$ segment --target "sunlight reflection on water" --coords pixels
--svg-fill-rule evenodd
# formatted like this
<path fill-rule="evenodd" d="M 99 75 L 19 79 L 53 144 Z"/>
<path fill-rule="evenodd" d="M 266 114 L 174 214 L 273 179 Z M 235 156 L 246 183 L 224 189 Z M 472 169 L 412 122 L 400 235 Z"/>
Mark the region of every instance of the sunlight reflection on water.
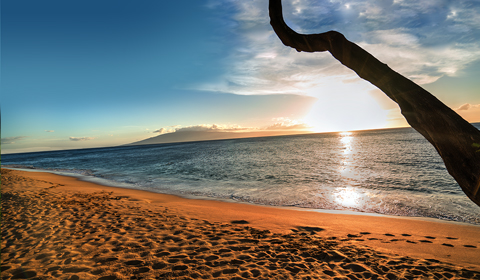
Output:
<path fill-rule="evenodd" d="M 339 170 L 342 173 L 349 173 L 351 170 L 352 158 L 351 154 L 353 153 L 352 147 L 352 143 L 354 139 L 353 135 L 352 137 L 352 132 L 343 132 L 339 133 L 340 137 L 341 149 L 341 154 Z"/>
<path fill-rule="evenodd" d="M 8 164 L 34 167 L 49 170 L 76 172 L 107 181 L 111 184 L 127 184 L 131 187 L 170 194 L 228 199 L 265 205 L 294 206 L 322 209 L 349 210 L 396 215 L 431 217 L 480 224 L 480 208 L 468 199 L 446 170 L 443 162 L 434 149 L 422 136 L 410 128 L 332 133 L 185 143 L 63 151 L 10 155 L 2 155 L 2 165 Z"/>
<path fill-rule="evenodd" d="M 352 135 L 352 132 L 341 132 L 340 135 L 340 141 L 343 145 L 343 154 L 350 154 L 352 151 L 352 145 L 351 145 L 354 138 Z"/>
<path fill-rule="evenodd" d="M 355 138 L 352 132 L 339 132 L 339 138 L 342 151 L 341 153 L 339 169 L 345 187 L 335 189 L 333 194 L 334 202 L 340 206 L 357 209 L 362 209 L 368 198 L 366 195 L 357 188 L 352 186 L 355 180 L 355 166 L 359 165 L 354 163 L 354 158 L 353 156 L 355 153 L 353 145 L 355 140 Z"/>
<path fill-rule="evenodd" d="M 346 187 L 348 188 L 339 189 L 334 195 L 335 199 L 335 203 L 336 202 L 346 207 L 358 208 L 360 206 L 360 200 L 361 196 L 355 189 L 351 187 Z"/>

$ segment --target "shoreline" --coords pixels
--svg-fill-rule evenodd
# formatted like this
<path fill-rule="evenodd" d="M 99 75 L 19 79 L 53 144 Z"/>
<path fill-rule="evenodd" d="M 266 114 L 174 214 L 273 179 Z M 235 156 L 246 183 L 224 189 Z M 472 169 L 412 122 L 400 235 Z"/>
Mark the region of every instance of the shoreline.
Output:
<path fill-rule="evenodd" d="M 448 223 L 460 225 L 480 227 L 480 225 L 473 224 L 466 222 L 456 221 L 429 217 L 413 216 L 405 216 L 368 212 L 363 212 L 350 210 L 321 209 L 296 206 L 283 206 L 271 205 L 257 204 L 249 202 L 232 199 L 204 196 L 174 194 L 152 191 L 153 190 L 131 188 L 130 185 L 121 186 L 122 183 L 118 182 L 112 183 L 108 180 L 86 175 L 57 171 L 46 170 L 33 168 L 30 169 L 26 168 L 5 167 L 1 169 L 14 170 L 24 172 L 31 172 L 46 173 L 63 177 L 70 177 L 82 182 L 91 183 L 99 186 L 117 189 L 123 189 L 162 195 L 166 195 L 181 198 L 179 199 L 209 201 L 216 201 L 228 203 L 241 204 L 263 207 L 269 207 L 278 209 L 282 209 L 294 211 L 303 211 L 329 214 L 348 215 L 354 215 L 378 217 L 397 219 L 408 219 L 438 223 Z"/>
<path fill-rule="evenodd" d="M 374 274 L 384 278 L 389 273 L 398 278 L 406 277 L 419 267 L 418 277 L 439 274 L 446 278 L 457 270 L 459 279 L 480 276 L 480 227 L 468 224 L 421 218 L 374 215 L 326 213 L 299 208 L 264 206 L 214 200 L 193 199 L 145 191 L 99 185 L 74 178 L 45 172 L 2 169 L 2 279 L 14 279 L 23 266 L 32 275 L 62 279 L 68 275 L 76 279 L 125 279 L 135 271 L 147 277 L 193 277 L 196 272 L 200 278 L 208 279 L 221 276 L 230 279 L 234 276 L 243 279 L 258 277 L 266 279 L 286 278 L 297 279 L 311 275 L 325 279 L 353 274 L 360 279 Z M 76 252 L 75 260 L 82 265 L 73 268 L 66 252 Z M 22 212 L 30 205 L 37 205 L 31 217 Z M 313 257 L 315 248 L 322 248 L 323 257 Z M 31 222 L 34 218 L 42 221 L 37 230 Z M 285 262 L 279 255 L 288 255 L 289 262 Z M 208 256 L 197 250 L 204 247 Z M 151 240 L 139 245 L 140 240 Z M 23 201 L 29 202 L 19 208 Z M 63 255 L 54 254 L 61 250 Z M 378 271 L 380 266 L 386 269 Z"/>

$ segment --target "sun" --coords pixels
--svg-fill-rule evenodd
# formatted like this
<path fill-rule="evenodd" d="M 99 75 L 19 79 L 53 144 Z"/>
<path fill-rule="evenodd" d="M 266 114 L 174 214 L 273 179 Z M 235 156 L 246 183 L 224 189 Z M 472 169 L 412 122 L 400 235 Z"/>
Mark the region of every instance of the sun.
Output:
<path fill-rule="evenodd" d="M 330 132 L 349 131 L 370 129 L 385 128 L 388 124 L 388 110 L 383 109 L 373 97 L 366 92 L 353 91 L 347 91 L 340 94 L 322 95 L 317 97 L 318 99 L 304 119 L 305 123 L 310 126 L 312 131 L 317 132 Z"/>

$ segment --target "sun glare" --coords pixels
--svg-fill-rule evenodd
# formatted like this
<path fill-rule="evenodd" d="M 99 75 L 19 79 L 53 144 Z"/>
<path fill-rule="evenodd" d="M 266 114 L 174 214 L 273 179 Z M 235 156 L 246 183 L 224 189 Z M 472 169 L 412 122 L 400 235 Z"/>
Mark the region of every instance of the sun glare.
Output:
<path fill-rule="evenodd" d="M 340 141 L 343 145 L 343 154 L 349 154 L 352 152 L 352 148 L 351 144 L 353 139 L 352 133 L 350 132 L 341 132 L 340 135 Z"/>
<path fill-rule="evenodd" d="M 341 137 L 341 142 L 346 145 L 347 145 L 351 142 L 353 138 L 352 136 L 352 132 L 347 131 L 345 132 L 341 132 L 339 133 Z"/>
<path fill-rule="evenodd" d="M 342 155 L 340 164 L 339 169 L 343 176 L 345 176 L 351 171 L 351 167 L 350 166 L 352 162 L 351 156 L 352 152 L 352 145 L 353 137 L 351 132 L 341 132 L 340 134 L 339 132 L 340 139 L 339 139 L 342 145 L 341 149 L 341 153 Z"/>
<path fill-rule="evenodd" d="M 311 131 L 318 132 L 333 132 L 383 128 L 387 127 L 388 121 L 388 110 L 383 109 L 375 98 L 369 92 L 373 89 L 371 85 L 366 85 L 361 81 L 356 81 L 348 83 L 342 82 L 341 78 L 328 80 L 321 85 L 308 91 L 309 95 L 317 98 L 317 101 L 312 107 L 309 113 L 305 116 L 304 120 L 306 124 L 312 127 Z"/>
<path fill-rule="evenodd" d="M 348 207 L 352 207 L 359 206 L 361 197 L 361 195 L 352 188 L 348 187 L 349 188 L 344 188 L 340 190 L 334 194 L 335 198 L 335 201 L 339 204 Z"/>

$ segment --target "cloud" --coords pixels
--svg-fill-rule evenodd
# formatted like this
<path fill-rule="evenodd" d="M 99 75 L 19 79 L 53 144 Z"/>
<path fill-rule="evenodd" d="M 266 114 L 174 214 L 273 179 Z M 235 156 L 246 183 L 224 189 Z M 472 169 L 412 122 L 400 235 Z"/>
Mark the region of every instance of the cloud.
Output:
<path fill-rule="evenodd" d="M 1 138 L 1 144 L 5 144 L 3 145 L 9 144 L 13 144 L 17 142 L 15 141 L 19 141 L 24 140 L 22 139 L 29 137 L 27 136 L 17 136 L 15 137 L 11 137 Z"/>
<path fill-rule="evenodd" d="M 197 131 L 195 132 L 204 131 L 212 131 L 216 130 L 216 131 L 220 130 L 217 125 L 207 125 L 203 124 L 201 125 L 196 125 L 179 128 L 176 129 L 175 132 L 188 131 Z"/>
<path fill-rule="evenodd" d="M 265 130 L 279 130 L 283 131 L 288 130 L 303 130 L 307 131 L 311 129 L 312 127 L 306 124 L 302 123 L 294 124 L 276 123 L 272 125 L 267 127 Z"/>
<path fill-rule="evenodd" d="M 455 109 L 457 111 L 465 111 L 469 110 L 480 109 L 480 104 L 473 105 L 468 103 L 466 103 Z"/>
<path fill-rule="evenodd" d="M 160 129 L 153 131 L 153 133 L 157 133 L 162 134 L 175 132 L 175 128 L 160 128 Z"/>
<path fill-rule="evenodd" d="M 93 137 L 70 137 L 68 138 L 72 141 L 86 141 L 96 139 Z"/>
<path fill-rule="evenodd" d="M 341 0 L 324 1 L 320 5 L 317 0 L 283 1 L 285 19 L 292 28 L 301 33 L 317 33 L 334 30 L 344 33 L 347 38 L 358 44 L 400 73 L 420 84 L 432 83 L 442 76 L 455 76 L 470 63 L 480 59 L 480 3 L 466 0 L 452 1 L 378 1 L 356 0 L 346 2 Z M 280 93 L 311 94 L 311 88 L 325 88 L 331 76 L 340 81 L 350 80 L 357 75 L 347 69 L 327 53 L 298 53 L 294 50 L 283 45 L 274 33 L 269 24 L 267 5 L 265 1 L 245 1 L 223 0 L 224 5 L 209 5 L 210 8 L 221 11 L 236 12 L 232 18 L 222 18 L 232 37 L 229 47 L 231 55 L 226 59 L 227 69 L 224 75 L 217 80 L 195 85 L 195 89 L 242 94 L 267 94 Z"/>
<path fill-rule="evenodd" d="M 407 29 L 391 29 L 387 30 L 373 31 L 368 33 L 370 38 L 368 41 L 359 42 L 359 45 L 374 55 L 383 62 L 387 62 L 390 67 L 416 82 L 420 84 L 426 84 L 434 82 L 443 76 L 456 76 L 460 71 L 468 66 L 473 61 L 480 59 L 480 44 L 449 44 L 434 46 L 422 46 L 420 39 L 409 33 Z"/>
<path fill-rule="evenodd" d="M 313 128 L 312 127 L 304 123 L 298 121 L 287 119 L 289 118 L 280 117 L 282 118 L 275 118 L 272 120 L 277 122 L 265 128 L 265 130 L 310 130 Z"/>
<path fill-rule="evenodd" d="M 271 125 L 264 127 L 242 127 L 238 125 L 228 125 L 208 124 L 190 125 L 192 126 L 180 127 L 176 126 L 176 128 L 168 130 L 164 128 L 154 131 L 161 134 L 169 133 L 190 132 L 234 132 L 238 133 L 245 132 L 257 132 L 277 130 L 277 131 L 298 130 L 302 130 L 309 131 L 312 127 L 305 124 L 299 121 L 287 119 L 282 117 L 273 119 L 274 123 Z"/>
<path fill-rule="evenodd" d="M 460 106 L 460 107 L 455 110 L 458 110 L 460 111 L 465 110 L 469 110 L 472 106 L 471 104 L 467 103 Z"/>
<path fill-rule="evenodd" d="M 230 126 L 213 124 L 212 125 L 206 124 L 199 124 L 201 125 L 196 125 L 178 128 L 175 129 L 175 132 L 194 131 L 198 132 L 202 131 L 203 132 L 207 131 L 224 132 L 234 132 L 250 130 L 250 128 L 247 128 L 241 127 L 237 125 Z"/>
<path fill-rule="evenodd" d="M 460 111 L 476 111 L 480 110 L 480 104 L 478 104 L 474 105 L 469 103 L 466 103 L 455 109 L 453 110 Z"/>
<path fill-rule="evenodd" d="M 55 131 L 53 130 L 45 130 L 45 132 L 51 133 Z"/>
<path fill-rule="evenodd" d="M 465 103 L 457 108 L 453 109 L 466 120 L 472 123 L 475 122 L 480 122 L 480 104 L 478 104 L 474 105 L 469 103 Z"/>
<path fill-rule="evenodd" d="M 276 122 L 271 125 L 264 127 L 242 127 L 238 125 L 225 125 L 211 124 L 213 125 L 206 124 L 194 125 L 180 128 L 176 128 L 174 132 L 184 132 L 188 131 L 201 132 L 255 132 L 274 130 L 308 130 L 312 128 L 301 121 L 291 120 L 288 118 L 281 117 L 279 118 L 274 118 L 272 121 Z"/>

